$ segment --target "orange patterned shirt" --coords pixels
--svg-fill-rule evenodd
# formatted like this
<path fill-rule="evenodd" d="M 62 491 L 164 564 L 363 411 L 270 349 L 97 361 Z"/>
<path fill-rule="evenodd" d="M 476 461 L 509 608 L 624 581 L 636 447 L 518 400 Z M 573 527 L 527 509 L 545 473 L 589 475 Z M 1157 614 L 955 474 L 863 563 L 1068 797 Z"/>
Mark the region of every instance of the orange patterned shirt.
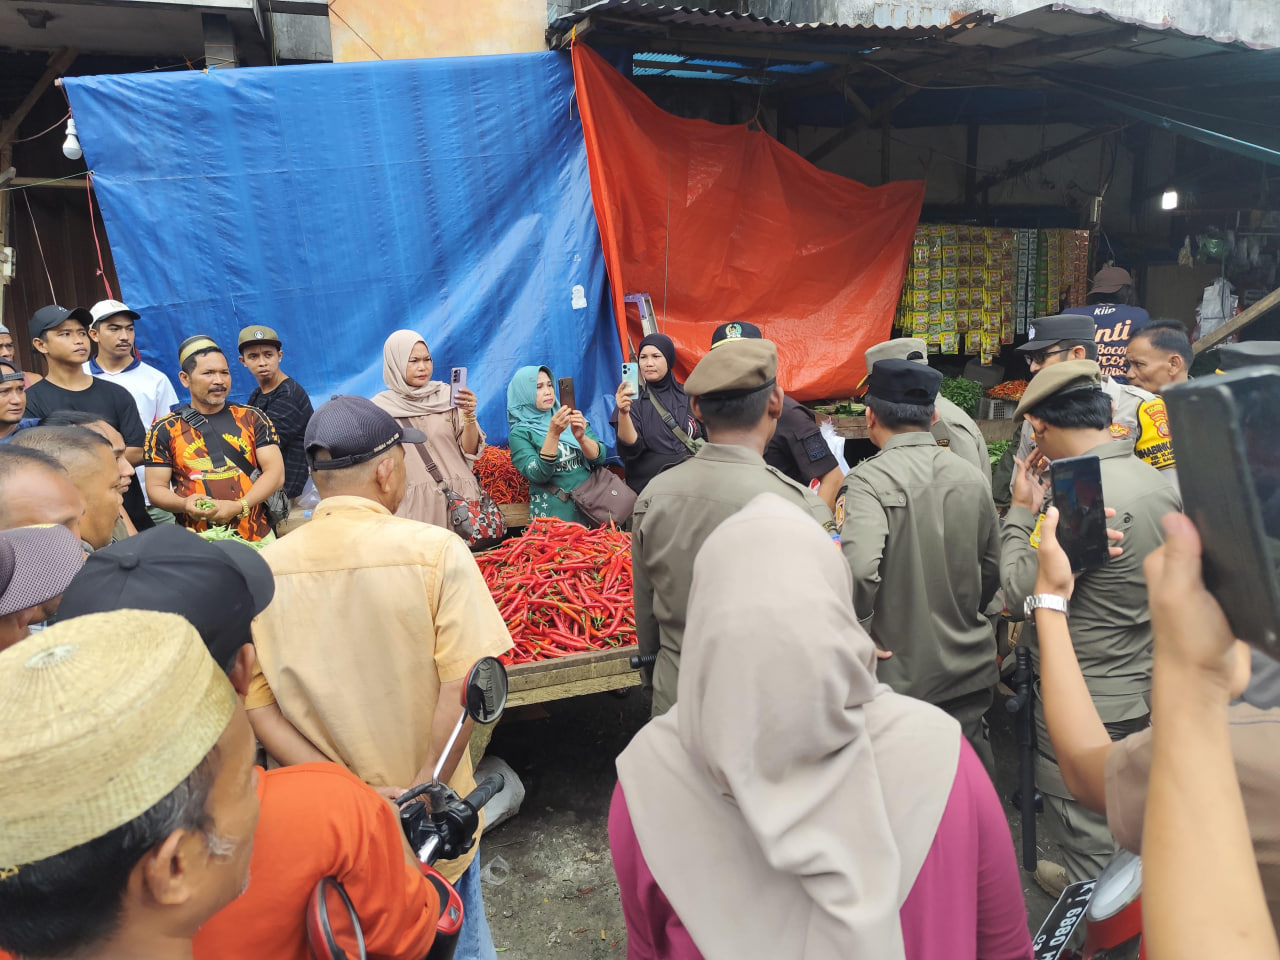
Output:
<path fill-rule="evenodd" d="M 252 485 L 250 478 L 220 454 L 218 465 L 213 463 L 203 433 L 176 413 L 171 413 L 154 424 L 147 437 L 144 453 L 144 464 L 148 466 L 169 467 L 172 471 L 170 482 L 173 493 L 185 498 L 199 493 L 218 500 L 239 500 L 247 494 Z M 256 408 L 228 403 L 221 411 L 209 417 L 204 431 L 216 430 L 226 444 L 234 446 L 253 467 L 258 468 L 257 449 L 280 443 L 270 420 Z M 259 503 L 231 527 L 243 539 L 253 541 L 264 539 L 271 531 L 265 507 Z M 209 530 L 209 522 L 178 514 L 177 521 L 195 532 Z"/>

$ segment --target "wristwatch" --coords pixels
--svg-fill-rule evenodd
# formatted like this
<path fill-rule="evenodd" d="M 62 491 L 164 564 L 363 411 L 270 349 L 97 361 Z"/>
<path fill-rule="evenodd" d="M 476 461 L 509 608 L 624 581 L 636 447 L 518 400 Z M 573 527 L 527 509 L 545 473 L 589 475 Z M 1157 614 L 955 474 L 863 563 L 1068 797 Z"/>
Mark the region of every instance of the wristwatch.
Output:
<path fill-rule="evenodd" d="M 1029 596 L 1024 602 L 1024 615 L 1025 619 L 1031 619 L 1036 609 L 1046 609 L 1056 611 L 1068 616 L 1068 602 L 1066 598 L 1055 594 L 1043 593 Z"/>

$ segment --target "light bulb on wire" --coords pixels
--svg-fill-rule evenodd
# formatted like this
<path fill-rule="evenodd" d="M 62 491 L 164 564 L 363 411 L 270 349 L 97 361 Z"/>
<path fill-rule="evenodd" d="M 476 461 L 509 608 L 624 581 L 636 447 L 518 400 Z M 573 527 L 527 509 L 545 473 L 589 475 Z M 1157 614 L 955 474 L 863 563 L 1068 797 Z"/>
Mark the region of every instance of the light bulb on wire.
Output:
<path fill-rule="evenodd" d="M 1172 187 L 1168 187 L 1163 193 L 1161 199 L 1161 206 L 1162 210 L 1168 211 L 1177 209 L 1179 200 L 1178 191 Z"/>
<path fill-rule="evenodd" d="M 66 131 L 66 137 L 62 146 L 62 152 L 64 156 L 71 160 L 78 160 L 84 155 L 78 138 L 74 119 L 69 118 L 67 122 Z"/>

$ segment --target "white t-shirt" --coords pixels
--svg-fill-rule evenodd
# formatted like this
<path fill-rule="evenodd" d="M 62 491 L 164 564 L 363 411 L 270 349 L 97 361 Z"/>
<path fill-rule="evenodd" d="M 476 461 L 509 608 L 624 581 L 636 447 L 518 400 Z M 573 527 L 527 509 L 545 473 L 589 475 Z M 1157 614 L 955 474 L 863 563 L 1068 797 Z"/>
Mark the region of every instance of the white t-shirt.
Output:
<path fill-rule="evenodd" d="M 155 368 L 136 359 L 122 371 L 113 373 L 101 368 L 96 361 L 89 361 L 84 366 L 85 372 L 123 387 L 132 395 L 144 427 L 148 432 L 157 420 L 169 413 L 178 402 L 177 394 L 169 378 Z M 143 466 L 137 466 L 136 471 L 137 481 L 146 498 Z"/>

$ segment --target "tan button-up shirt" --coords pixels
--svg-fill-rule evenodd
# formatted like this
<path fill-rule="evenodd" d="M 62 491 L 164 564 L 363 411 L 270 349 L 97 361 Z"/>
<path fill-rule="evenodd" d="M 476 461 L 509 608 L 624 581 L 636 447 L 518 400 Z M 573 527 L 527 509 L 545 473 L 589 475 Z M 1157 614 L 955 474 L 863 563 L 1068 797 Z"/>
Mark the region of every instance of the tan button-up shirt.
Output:
<path fill-rule="evenodd" d="M 476 659 L 510 650 L 513 643 L 473 557 L 459 536 L 440 527 L 393 516 L 382 505 L 360 496 L 337 496 L 321 501 L 310 522 L 261 551 L 275 576 L 276 590 L 272 604 L 254 621 L 254 641 L 262 671 L 282 712 L 322 753 L 374 786 L 410 786 L 430 755 L 432 726 L 441 685 L 463 679 Z M 469 756 L 464 753 L 449 784 L 461 797 L 475 787 Z M 452 881 L 461 875 L 475 852 L 439 866 Z"/>

